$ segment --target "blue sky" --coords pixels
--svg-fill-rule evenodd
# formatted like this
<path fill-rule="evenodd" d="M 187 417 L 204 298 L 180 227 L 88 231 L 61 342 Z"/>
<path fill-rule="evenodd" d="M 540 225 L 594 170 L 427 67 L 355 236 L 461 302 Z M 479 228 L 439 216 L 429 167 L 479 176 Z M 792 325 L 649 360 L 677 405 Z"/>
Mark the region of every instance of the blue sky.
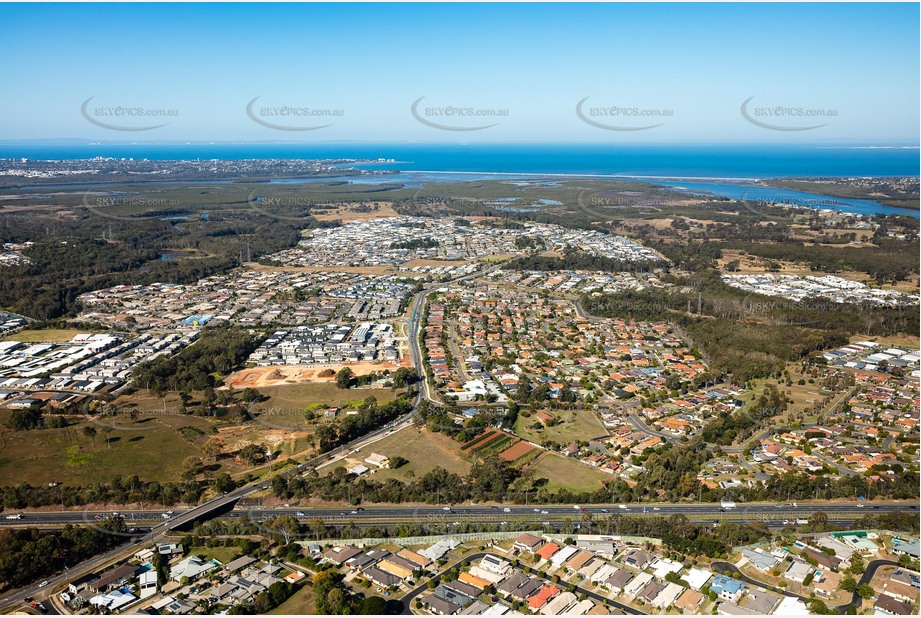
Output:
<path fill-rule="evenodd" d="M 629 143 L 730 142 L 917 144 L 919 131 L 919 6 L 915 4 L 651 4 L 635 5 L 277 4 L 46 5 L 0 4 L 0 74 L 6 95 L 0 101 L 0 139 L 81 138 L 104 140 L 405 141 L 454 142 L 544 141 Z M 104 115 L 115 106 L 178 111 L 166 119 Z M 504 117 L 435 116 L 438 106 L 508 111 Z M 335 110 L 342 115 L 319 118 L 269 116 L 278 107 Z M 246 104 L 256 97 L 255 117 L 288 127 L 333 125 L 313 131 L 284 131 L 263 126 L 246 115 Z M 119 127 L 167 125 L 146 131 L 122 132 L 98 126 L 81 115 L 81 105 L 92 96 L 87 112 L 93 119 Z M 477 131 L 445 131 L 416 119 L 409 108 L 422 96 L 417 115 L 438 125 L 460 128 L 499 123 Z M 593 126 L 576 115 L 576 104 L 587 97 L 582 114 L 617 129 L 661 125 L 647 130 L 610 130 Z M 825 111 L 821 120 L 784 109 L 779 116 L 763 115 L 779 107 Z M 610 107 L 650 110 L 656 118 L 629 116 Z M 748 115 L 776 128 L 766 128 L 744 119 L 739 107 L 749 98 Z M 812 130 L 778 130 L 818 125 Z"/>

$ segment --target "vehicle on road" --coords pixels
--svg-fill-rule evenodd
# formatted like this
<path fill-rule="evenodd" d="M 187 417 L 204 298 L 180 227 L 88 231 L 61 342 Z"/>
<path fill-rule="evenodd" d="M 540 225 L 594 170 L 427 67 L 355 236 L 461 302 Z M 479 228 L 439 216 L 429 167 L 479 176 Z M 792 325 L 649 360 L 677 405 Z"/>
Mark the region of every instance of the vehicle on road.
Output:
<path fill-rule="evenodd" d="M 160 516 L 164 519 L 170 519 L 171 517 L 172 516 L 168 513 L 164 513 Z"/>
<path fill-rule="evenodd" d="M 734 501 L 723 499 L 720 504 L 721 504 L 721 510 L 734 508 L 736 507 L 736 503 Z"/>
<path fill-rule="evenodd" d="M 507 507 L 506 506 L 503 510 L 503 512 L 508 513 L 512 512 L 511 511 L 511 509 Z"/>
<path fill-rule="evenodd" d="M 18 520 L 23 518 L 23 514 L 13 514 L 15 515 L 10 515 L 6 516 L 7 521 L 8 520 Z"/>
<path fill-rule="evenodd" d="M 541 510 L 540 513 L 544 515 L 545 515 L 549 514 L 547 510 Z"/>
<path fill-rule="evenodd" d="M 451 511 L 451 507 L 447 506 L 446 507 L 442 507 L 442 510 L 445 511 L 449 512 Z"/>
<path fill-rule="evenodd" d="M 41 588 L 43 588 L 49 585 L 49 581 L 48 580 L 44 580 L 46 581 L 41 582 L 38 587 Z"/>
<path fill-rule="evenodd" d="M 304 517 L 306 516 L 304 512 L 302 511 L 297 511 L 296 514 L 297 517 Z"/>
<path fill-rule="evenodd" d="M 863 503 L 859 503 L 855 506 L 858 508 L 864 508 L 864 504 Z"/>
<path fill-rule="evenodd" d="M 602 508 L 601 511 L 603 513 L 609 513 L 609 509 L 605 508 Z"/>
<path fill-rule="evenodd" d="M 23 601 L 26 603 L 30 603 L 34 601 L 34 599 L 32 596 L 28 596 L 23 599 Z"/>
<path fill-rule="evenodd" d="M 653 507 L 653 511 L 659 511 L 661 510 L 660 507 L 656 506 L 657 507 Z"/>
<path fill-rule="evenodd" d="M 617 507 L 620 509 L 624 509 L 624 510 L 628 509 L 627 505 L 625 504 L 621 504 Z"/>

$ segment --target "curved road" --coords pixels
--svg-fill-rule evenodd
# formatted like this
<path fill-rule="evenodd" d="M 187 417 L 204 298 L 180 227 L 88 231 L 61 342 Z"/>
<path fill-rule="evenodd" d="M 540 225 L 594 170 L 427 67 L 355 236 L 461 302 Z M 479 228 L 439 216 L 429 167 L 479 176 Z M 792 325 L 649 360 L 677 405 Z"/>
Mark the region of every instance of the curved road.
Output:
<path fill-rule="evenodd" d="M 807 603 L 815 598 L 795 594 L 755 579 L 742 573 L 734 564 L 724 561 L 714 561 L 710 564 L 715 572 L 727 575 L 751 585 L 763 588 L 776 593 L 797 598 Z M 890 560 L 879 559 L 869 562 L 865 571 L 858 581 L 858 585 L 868 584 L 872 579 L 879 568 L 887 566 L 893 566 L 898 567 L 898 563 Z M 850 602 L 829 608 L 840 614 L 846 614 L 849 607 L 860 608 L 862 600 L 855 591 Z"/>

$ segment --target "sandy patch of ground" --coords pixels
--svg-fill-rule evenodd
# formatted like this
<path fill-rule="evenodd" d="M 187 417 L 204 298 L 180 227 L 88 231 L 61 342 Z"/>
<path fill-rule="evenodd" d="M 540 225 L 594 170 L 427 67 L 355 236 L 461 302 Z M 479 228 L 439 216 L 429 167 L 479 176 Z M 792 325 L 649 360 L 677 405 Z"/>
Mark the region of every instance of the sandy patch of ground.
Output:
<path fill-rule="evenodd" d="M 361 362 L 344 364 L 330 364 L 319 366 L 284 366 L 262 367 L 246 369 L 230 374 L 225 380 L 226 385 L 235 388 L 255 388 L 288 384 L 313 383 L 322 383 L 334 381 L 335 375 L 321 378 L 319 374 L 328 369 L 337 372 L 345 366 L 350 367 L 355 375 L 363 375 L 378 371 L 388 370 L 393 371 L 404 365 L 403 363 L 381 362 Z"/>
<path fill-rule="evenodd" d="M 272 451 L 280 450 L 282 446 L 297 439 L 309 436 L 312 432 L 304 431 L 273 429 L 258 429 L 255 436 L 253 427 L 243 426 L 236 427 L 226 427 L 218 429 L 218 437 L 223 444 L 222 451 L 226 453 L 231 453 L 239 450 L 255 442 L 265 445 Z"/>

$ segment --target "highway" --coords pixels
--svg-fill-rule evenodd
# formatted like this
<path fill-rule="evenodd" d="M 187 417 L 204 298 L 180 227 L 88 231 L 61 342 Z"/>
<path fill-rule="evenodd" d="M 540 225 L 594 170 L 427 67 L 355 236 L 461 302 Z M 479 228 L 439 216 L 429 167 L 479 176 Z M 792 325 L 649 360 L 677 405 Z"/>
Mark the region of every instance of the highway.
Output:
<path fill-rule="evenodd" d="M 622 508 L 617 504 L 574 505 L 482 505 L 464 504 L 447 507 L 439 505 L 372 505 L 361 507 L 280 507 L 274 508 L 238 506 L 219 516 L 260 520 L 268 517 L 291 515 L 305 522 L 318 517 L 330 524 L 345 522 L 374 524 L 392 522 L 449 520 L 454 521 L 480 521 L 570 519 L 577 521 L 587 513 L 596 516 L 615 515 L 634 515 L 667 516 L 681 513 L 691 519 L 724 518 L 751 521 L 777 521 L 806 518 L 818 510 L 832 518 L 852 520 L 868 513 L 918 510 L 918 503 L 909 501 L 839 502 L 808 501 L 792 503 L 737 503 L 737 507 L 724 509 L 717 503 L 691 503 L 673 504 L 631 503 Z M 69 524 L 97 524 L 104 518 L 117 513 L 124 518 L 128 527 L 142 528 L 154 524 L 151 534 L 179 528 L 205 513 L 217 511 L 240 498 L 259 489 L 251 485 L 189 510 L 177 510 L 169 521 L 163 522 L 164 510 L 115 510 L 27 512 L 21 520 L 0 519 L 0 526 L 59 526 Z"/>
<path fill-rule="evenodd" d="M 750 503 L 723 510 L 718 503 L 674 504 L 584 505 L 582 509 L 569 505 L 399 505 L 322 508 L 291 507 L 285 508 L 246 508 L 239 505 L 241 499 L 268 488 L 271 479 L 263 478 L 189 509 L 175 509 L 168 520 L 163 517 L 165 510 L 133 509 L 86 510 L 26 512 L 22 518 L 15 518 L 17 511 L 7 510 L 0 514 L 0 526 L 21 527 L 35 526 L 94 525 L 117 512 L 126 520 L 129 532 L 124 534 L 125 543 L 113 550 L 69 568 L 64 573 L 48 578 L 48 585 L 40 588 L 37 583 L 0 596 L 0 612 L 21 605 L 24 597 L 31 596 L 39 600 L 46 599 L 58 585 L 104 567 L 111 562 L 129 557 L 138 550 L 166 540 L 172 532 L 188 527 L 196 521 L 219 516 L 245 518 L 258 522 L 272 516 L 287 514 L 295 516 L 303 522 L 318 518 L 330 525 L 353 523 L 360 526 L 410 522 L 425 523 L 444 527 L 464 522 L 508 523 L 509 527 L 548 523 L 558 528 L 567 518 L 576 523 L 587 514 L 599 516 L 608 514 L 665 516 L 680 513 L 695 521 L 730 519 L 737 521 L 763 521 L 775 526 L 807 517 L 817 510 L 825 511 L 833 523 L 849 522 L 860 517 L 863 513 L 918 510 L 917 502 L 878 501 L 862 506 L 855 502 Z M 412 422 L 422 398 L 435 402 L 425 375 L 420 347 L 421 321 L 426 298 L 434 289 L 483 275 L 502 266 L 501 262 L 488 269 L 422 290 L 411 302 L 409 352 L 413 364 L 421 378 L 412 411 L 381 428 L 325 454 L 290 468 L 280 474 L 284 476 L 299 474 L 308 469 L 327 465 L 344 457 L 354 450 Z"/>

